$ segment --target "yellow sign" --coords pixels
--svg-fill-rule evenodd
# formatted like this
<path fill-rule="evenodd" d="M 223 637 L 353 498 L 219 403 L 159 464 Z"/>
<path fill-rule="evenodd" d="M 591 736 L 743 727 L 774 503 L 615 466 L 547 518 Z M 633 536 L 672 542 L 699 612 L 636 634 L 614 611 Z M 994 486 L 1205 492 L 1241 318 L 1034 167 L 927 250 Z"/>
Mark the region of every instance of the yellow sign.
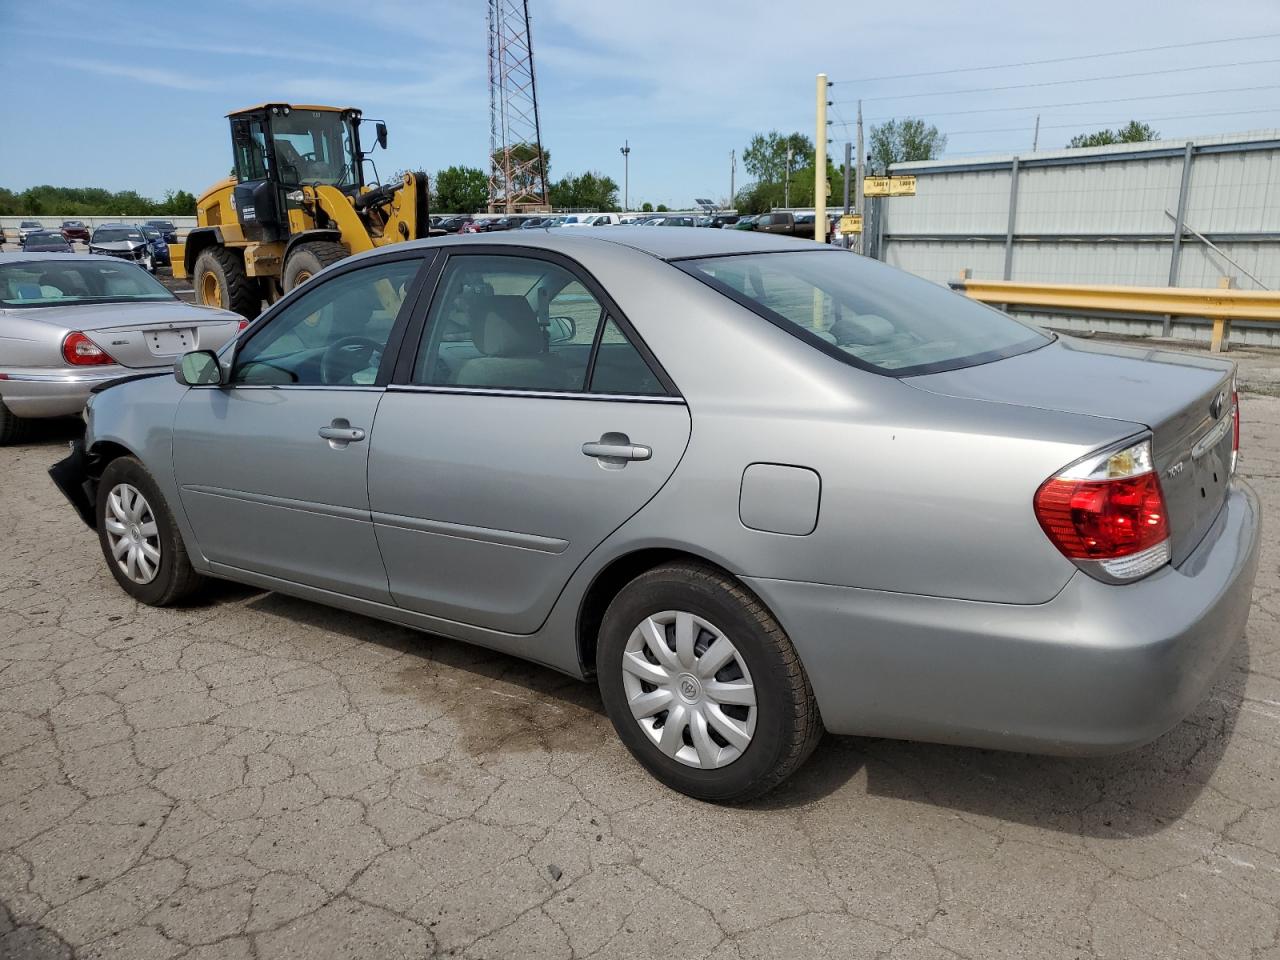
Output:
<path fill-rule="evenodd" d="M 914 196 L 916 192 L 916 176 L 894 176 L 892 177 L 864 177 L 863 188 L 864 196 L 870 197 L 885 196 Z"/>
<path fill-rule="evenodd" d="M 863 233 L 863 218 L 861 214 L 841 215 L 840 222 L 840 230 L 842 234 Z"/>

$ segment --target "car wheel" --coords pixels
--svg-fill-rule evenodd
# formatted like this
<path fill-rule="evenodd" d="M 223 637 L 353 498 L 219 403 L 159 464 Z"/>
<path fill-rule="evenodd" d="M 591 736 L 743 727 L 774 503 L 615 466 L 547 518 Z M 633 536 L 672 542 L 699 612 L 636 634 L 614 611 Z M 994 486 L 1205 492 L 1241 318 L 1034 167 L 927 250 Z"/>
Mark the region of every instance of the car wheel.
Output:
<path fill-rule="evenodd" d="M 24 441 L 30 433 L 31 421 L 27 419 L 18 417 L 11 412 L 0 399 L 0 446 L 20 443 Z"/>
<path fill-rule="evenodd" d="M 132 597 L 151 606 L 169 606 L 189 598 L 204 584 L 204 578 L 191 566 L 182 538 L 172 514 L 152 477 L 138 461 L 131 457 L 121 457 L 111 462 L 104 471 L 99 484 L 96 508 L 99 538 L 104 557 L 116 581 Z"/>
<path fill-rule="evenodd" d="M 615 597 L 603 617 L 597 651 L 597 669 L 604 706 L 621 740 L 650 773 L 670 788 L 696 798 L 716 802 L 743 802 L 767 792 L 800 767 L 824 732 L 809 680 L 788 637 L 766 608 L 738 582 L 708 564 L 682 563 L 660 566 L 637 577 Z"/>

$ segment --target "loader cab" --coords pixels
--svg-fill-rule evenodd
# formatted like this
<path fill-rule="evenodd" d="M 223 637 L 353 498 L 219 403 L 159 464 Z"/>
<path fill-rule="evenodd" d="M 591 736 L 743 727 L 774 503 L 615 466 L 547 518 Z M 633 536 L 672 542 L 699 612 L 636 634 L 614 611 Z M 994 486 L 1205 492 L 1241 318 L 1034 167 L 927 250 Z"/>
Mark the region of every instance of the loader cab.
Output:
<path fill-rule="evenodd" d="M 264 104 L 229 115 L 236 184 L 233 192 L 235 212 L 247 240 L 265 242 L 284 239 L 288 234 L 288 209 L 299 205 L 298 188 L 307 185 L 328 185 L 354 197 L 363 187 L 362 159 L 359 137 L 360 111 L 349 108 Z"/>

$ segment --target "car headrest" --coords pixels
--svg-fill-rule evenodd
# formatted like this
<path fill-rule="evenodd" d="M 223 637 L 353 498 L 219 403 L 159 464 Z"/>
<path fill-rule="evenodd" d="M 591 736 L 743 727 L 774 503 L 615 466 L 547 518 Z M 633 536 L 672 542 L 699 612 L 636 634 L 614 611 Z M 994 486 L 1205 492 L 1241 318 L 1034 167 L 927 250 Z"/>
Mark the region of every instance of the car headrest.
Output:
<path fill-rule="evenodd" d="M 471 308 L 471 327 L 474 344 L 482 354 L 493 357 L 520 357 L 535 356 L 542 351 L 543 335 L 534 312 L 524 297 L 517 295 L 494 295 L 477 298 Z"/>
<path fill-rule="evenodd" d="M 835 337 L 838 344 L 848 344 L 871 345 L 885 342 L 893 338 L 896 332 L 894 326 L 882 316 L 868 314 L 841 318 L 832 325 L 830 333 Z"/>

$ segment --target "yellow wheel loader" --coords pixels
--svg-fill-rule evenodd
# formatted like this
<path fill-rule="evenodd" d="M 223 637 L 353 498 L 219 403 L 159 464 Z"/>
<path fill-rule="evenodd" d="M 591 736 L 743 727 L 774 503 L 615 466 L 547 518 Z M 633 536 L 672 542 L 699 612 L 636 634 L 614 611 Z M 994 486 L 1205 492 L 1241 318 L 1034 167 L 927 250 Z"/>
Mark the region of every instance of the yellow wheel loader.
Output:
<path fill-rule="evenodd" d="M 429 235 L 428 182 L 424 174 L 405 173 L 398 184 L 366 185 L 363 166 L 370 153 L 361 151 L 361 112 L 355 108 L 269 103 L 228 114 L 235 167 L 231 175 L 208 189 L 197 201 L 197 227 L 170 250 L 175 278 L 190 277 L 198 302 L 229 308 L 252 320 L 265 301 L 269 303 L 344 256 Z M 376 143 L 386 149 L 386 125 L 376 121 Z"/>

